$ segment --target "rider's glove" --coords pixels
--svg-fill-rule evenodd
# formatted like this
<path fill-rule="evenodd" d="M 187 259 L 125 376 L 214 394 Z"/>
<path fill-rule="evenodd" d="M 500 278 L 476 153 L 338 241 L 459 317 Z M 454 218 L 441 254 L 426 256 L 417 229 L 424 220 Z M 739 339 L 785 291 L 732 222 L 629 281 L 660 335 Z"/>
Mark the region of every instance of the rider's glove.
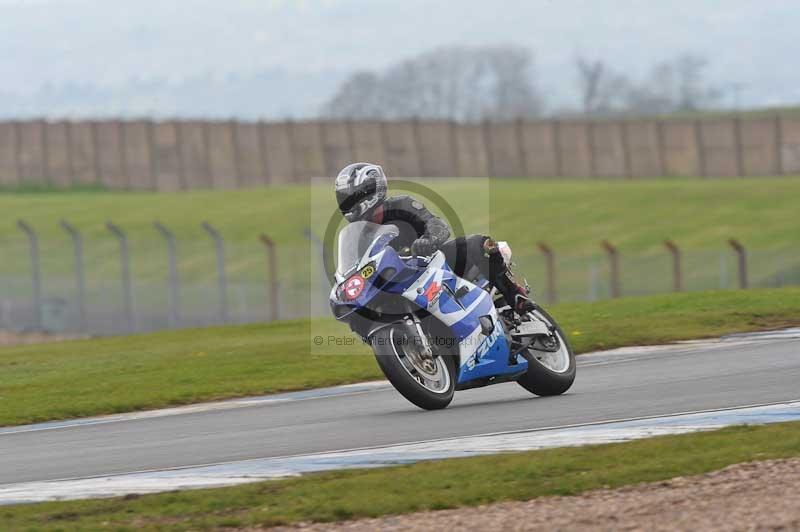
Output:
<path fill-rule="evenodd" d="M 421 256 L 429 256 L 433 254 L 436 250 L 436 248 L 433 244 L 429 238 L 422 237 L 415 240 L 412 244 L 411 249 L 414 255 Z"/>

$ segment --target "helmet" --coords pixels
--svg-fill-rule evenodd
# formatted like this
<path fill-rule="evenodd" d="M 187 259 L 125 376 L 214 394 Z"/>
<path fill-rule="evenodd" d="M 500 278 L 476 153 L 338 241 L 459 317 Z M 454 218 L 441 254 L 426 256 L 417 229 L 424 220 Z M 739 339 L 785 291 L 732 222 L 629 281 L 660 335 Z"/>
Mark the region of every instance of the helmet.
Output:
<path fill-rule="evenodd" d="M 335 190 L 337 202 L 340 210 L 347 221 L 352 222 L 363 219 L 366 214 L 384 201 L 387 193 L 387 179 L 382 168 L 378 165 L 367 163 L 353 163 L 341 170 L 335 181 Z"/>

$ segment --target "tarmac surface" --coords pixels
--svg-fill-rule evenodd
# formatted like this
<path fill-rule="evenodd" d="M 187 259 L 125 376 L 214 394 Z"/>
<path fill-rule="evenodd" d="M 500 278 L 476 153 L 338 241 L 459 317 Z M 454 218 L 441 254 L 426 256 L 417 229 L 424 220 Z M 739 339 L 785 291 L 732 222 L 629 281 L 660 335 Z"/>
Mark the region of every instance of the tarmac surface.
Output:
<path fill-rule="evenodd" d="M 577 379 L 572 389 L 561 397 L 537 398 L 513 383 L 459 392 L 448 409 L 426 413 L 409 404 L 385 382 L 214 403 L 149 412 L 0 429 L 0 490 L 22 483 L 104 476 L 251 460 L 273 458 L 470 437 L 492 433 L 564 428 L 598 423 L 800 400 L 800 330 L 754 335 L 657 347 L 632 348 L 579 356 Z"/>

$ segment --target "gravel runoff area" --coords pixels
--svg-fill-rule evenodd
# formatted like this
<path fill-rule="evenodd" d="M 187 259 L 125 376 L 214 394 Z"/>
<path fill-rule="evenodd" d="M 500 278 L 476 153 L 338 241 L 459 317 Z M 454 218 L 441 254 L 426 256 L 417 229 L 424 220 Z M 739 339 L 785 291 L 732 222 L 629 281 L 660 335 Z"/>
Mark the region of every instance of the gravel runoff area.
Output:
<path fill-rule="evenodd" d="M 575 496 L 545 497 L 523 502 L 506 502 L 471 508 L 436 511 L 328 524 L 311 524 L 273 530 L 393 531 L 398 530 L 524 530 L 528 531 L 611 530 L 707 530 L 711 531 L 746 530 L 800 530 L 800 458 L 736 464 L 712 473 L 610 490 L 598 490 Z"/>

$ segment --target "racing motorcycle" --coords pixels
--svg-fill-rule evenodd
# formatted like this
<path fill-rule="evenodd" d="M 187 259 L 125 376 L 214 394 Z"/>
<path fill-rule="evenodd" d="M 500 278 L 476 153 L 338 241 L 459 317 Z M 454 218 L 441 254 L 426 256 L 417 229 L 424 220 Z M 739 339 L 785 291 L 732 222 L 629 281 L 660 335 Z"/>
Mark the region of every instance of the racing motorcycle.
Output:
<path fill-rule="evenodd" d="M 449 267 L 441 250 L 429 257 L 413 256 L 408 248 L 396 250 L 390 244 L 400 233 L 396 226 L 360 221 L 346 225 L 339 233 L 335 282 L 330 294 L 331 309 L 337 320 L 344 322 L 370 346 L 383 373 L 399 393 L 423 410 L 443 409 L 451 402 L 455 391 L 514 381 L 533 394 L 544 396 L 563 394 L 572 385 L 576 372 L 575 356 L 558 324 L 546 311 L 538 306 L 523 316 L 518 316 L 483 276 L 475 270 L 458 277 Z M 511 250 L 505 242 L 500 244 L 506 264 L 511 264 Z"/>

